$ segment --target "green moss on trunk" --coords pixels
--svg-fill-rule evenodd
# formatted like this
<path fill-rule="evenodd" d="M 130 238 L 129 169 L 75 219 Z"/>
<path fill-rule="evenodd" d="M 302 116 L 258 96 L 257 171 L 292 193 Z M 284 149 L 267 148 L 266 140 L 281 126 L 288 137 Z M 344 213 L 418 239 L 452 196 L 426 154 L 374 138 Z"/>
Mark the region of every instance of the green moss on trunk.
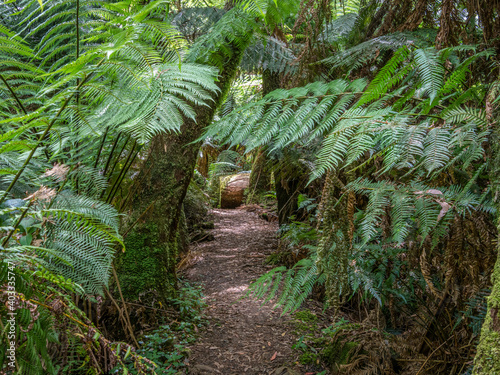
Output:
<path fill-rule="evenodd" d="M 491 294 L 488 298 L 488 307 L 485 320 L 482 327 L 481 335 L 476 354 L 473 373 L 475 375 L 500 375 L 500 244 L 497 245 L 497 258 L 492 277 L 492 290 Z M 500 129 L 497 118 L 494 113 L 494 106 L 493 102 L 500 91 L 500 81 L 497 81 L 493 86 L 488 96 L 487 101 L 486 108 L 488 120 L 493 124 L 493 131 L 490 141 L 492 156 L 490 176 L 492 176 L 492 180 L 493 190 L 497 199 L 497 208 L 500 213 L 500 202 L 498 198 L 500 191 Z M 498 231 L 500 234 L 500 223 L 499 221 Z"/>
<path fill-rule="evenodd" d="M 474 369 L 473 374 L 478 375 L 500 375 L 500 257 L 498 257 L 492 277 L 493 285 L 492 292 L 488 299 L 488 309 L 482 329 L 480 342 L 478 346 L 474 364 Z"/>

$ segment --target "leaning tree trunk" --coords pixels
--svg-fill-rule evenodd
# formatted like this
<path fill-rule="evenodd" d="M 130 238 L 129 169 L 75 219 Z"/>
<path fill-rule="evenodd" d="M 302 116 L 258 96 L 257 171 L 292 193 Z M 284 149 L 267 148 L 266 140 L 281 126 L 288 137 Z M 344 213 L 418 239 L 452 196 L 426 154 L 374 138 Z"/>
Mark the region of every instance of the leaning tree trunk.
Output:
<path fill-rule="evenodd" d="M 492 275 L 492 289 L 491 294 L 488 298 L 488 306 L 485 320 L 482 327 L 480 339 L 475 357 L 473 375 L 500 375 L 500 241 L 497 245 L 498 252 L 496 263 Z M 489 122 L 492 124 L 493 132 L 490 143 L 492 149 L 491 168 L 491 172 L 494 196 L 497 197 L 497 208 L 500 212 L 500 202 L 498 197 L 500 193 L 500 129 L 493 106 L 493 102 L 500 92 L 500 81 L 497 81 L 493 86 L 488 96 L 486 106 L 486 111 Z M 498 230 L 500 237 L 500 220 Z"/>
<path fill-rule="evenodd" d="M 192 106 L 196 112 L 196 121 L 185 118 L 179 133 L 162 134 L 155 137 L 151 145 L 151 155 L 141 169 L 142 175 L 136 179 L 142 183 L 132 200 L 129 222 L 136 223 L 134 229 L 126 238 L 126 252 L 120 256 L 118 263 L 121 285 L 128 297 L 135 298 L 147 290 L 156 290 L 162 302 L 175 295 L 177 287 L 176 262 L 181 241 L 178 227 L 182 224 L 183 210 L 182 205 L 194 171 L 201 142 L 193 142 L 200 137 L 205 127 L 210 124 L 217 109 L 222 103 L 238 69 L 243 52 L 246 47 L 245 43 L 223 42 L 219 51 L 212 51 L 212 61 L 224 61 L 220 68 L 218 86 L 220 91 L 214 95 L 210 106 Z M 239 35 L 241 40 L 249 40 L 252 29 L 250 25 L 246 31 L 247 35 Z M 206 61 L 195 61 L 199 63 L 206 63 Z"/>

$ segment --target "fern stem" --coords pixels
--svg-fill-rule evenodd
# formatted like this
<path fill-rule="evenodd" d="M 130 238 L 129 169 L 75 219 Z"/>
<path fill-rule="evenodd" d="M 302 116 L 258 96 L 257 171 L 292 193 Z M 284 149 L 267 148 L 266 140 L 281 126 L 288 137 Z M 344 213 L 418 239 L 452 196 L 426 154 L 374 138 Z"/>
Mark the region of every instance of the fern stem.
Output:
<path fill-rule="evenodd" d="M 129 201 L 133 196 L 137 190 L 141 185 L 143 180 L 150 172 L 154 164 L 152 161 L 151 165 L 141 179 L 134 184 L 133 188 L 132 190 L 131 188 L 129 193 L 122 203 L 119 209 L 119 212 L 123 212 L 126 206 Z M 147 163 L 147 159 L 144 163 L 145 166 Z"/>
<path fill-rule="evenodd" d="M 123 306 L 125 313 L 125 317 L 128 324 L 128 329 L 129 327 L 131 337 L 137 347 L 140 347 L 137 341 L 133 332 L 131 323 L 129 317 L 128 310 L 126 306 L 125 300 L 122 292 L 117 273 L 113 264 L 111 266 L 112 271 L 117 287 Z"/>
<path fill-rule="evenodd" d="M 14 228 L 10 230 L 8 234 L 4 239 L 2 243 L 2 247 L 5 248 L 5 247 L 20 224 L 26 215 L 34 201 L 34 198 L 32 198 L 29 203 L 16 222 L 13 227 Z"/>
<path fill-rule="evenodd" d="M 0 78 L 4 83 L 10 92 L 21 108 L 25 115 L 27 115 L 28 114 L 25 108 L 20 100 L 11 87 L 5 79 L 2 74 L 0 74 Z"/>
<path fill-rule="evenodd" d="M 133 161 L 137 155 L 137 153 L 135 153 L 134 158 L 133 158 L 131 163 L 129 165 L 129 162 L 136 146 L 137 141 L 134 141 L 134 143 L 128 155 L 123 167 L 120 172 L 112 187 L 106 200 L 107 203 L 110 203 L 114 196 L 126 173 L 130 167 Z"/>
<path fill-rule="evenodd" d="M 118 133 L 117 137 L 114 142 L 111 150 L 106 163 L 105 166 L 103 173 L 104 177 L 106 175 L 109 165 L 114 154 L 114 151 L 117 145 L 122 133 Z"/>
<path fill-rule="evenodd" d="M 42 143 L 45 138 L 60 115 L 64 110 L 70 101 L 73 97 L 75 93 L 73 92 L 65 101 L 55 116 L 52 120 L 48 125 L 44 132 L 40 136 L 36 144 L 33 148 L 23 164 L 8 187 L 5 191 L 3 195 L 0 199 L 0 204 L 4 202 L 5 199 L 19 179 L 22 174 L 33 157 L 35 152 Z M 86 81 L 88 76 L 86 76 L 77 87 L 77 91 Z"/>
<path fill-rule="evenodd" d="M 107 288 L 103 288 L 106 294 L 110 299 L 117 309 L 119 316 L 121 319 L 123 328 L 129 331 L 130 338 L 134 337 L 134 341 L 136 342 L 137 347 L 139 347 L 137 342 L 133 333 L 132 327 L 128 324 L 128 321 L 123 314 L 122 310 L 115 299 L 108 290 Z"/>
<path fill-rule="evenodd" d="M 127 173 L 131 166 L 134 162 L 139 152 L 138 150 L 134 155 L 129 164 L 127 165 L 129 166 L 124 166 L 123 172 L 121 176 L 120 180 L 117 185 L 116 189 L 110 201 L 113 200 L 117 193 Z"/>
<path fill-rule="evenodd" d="M 105 132 L 102 139 L 94 165 L 94 168 L 98 168 L 97 167 L 104 144 L 108 133 L 109 127 L 106 127 Z"/>
<path fill-rule="evenodd" d="M 118 153 L 115 160 L 110 172 L 109 173 L 110 178 L 113 174 L 117 164 L 118 163 L 120 159 L 120 155 L 122 154 L 126 147 L 130 139 L 130 135 L 128 135 L 128 136 L 123 144 L 122 148 L 121 149 Z"/>

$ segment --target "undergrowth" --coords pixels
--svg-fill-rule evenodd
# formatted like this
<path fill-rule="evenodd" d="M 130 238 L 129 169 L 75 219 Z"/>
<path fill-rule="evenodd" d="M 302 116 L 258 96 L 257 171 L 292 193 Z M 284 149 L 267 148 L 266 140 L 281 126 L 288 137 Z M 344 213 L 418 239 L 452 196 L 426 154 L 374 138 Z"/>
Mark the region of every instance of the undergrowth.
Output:
<path fill-rule="evenodd" d="M 161 375 L 174 374 L 178 374 L 184 371 L 187 365 L 186 360 L 189 355 L 189 350 L 188 346 L 195 341 L 200 328 L 208 323 L 203 314 L 206 305 L 203 299 L 203 294 L 200 286 L 190 284 L 184 281 L 179 297 L 170 301 L 176 305 L 180 316 L 175 320 L 162 325 L 140 338 L 139 343 L 142 347 L 137 350 L 137 354 L 156 364 L 156 374 Z M 126 363 L 129 374 L 139 374 L 134 367 L 132 362 Z"/>
<path fill-rule="evenodd" d="M 333 324 L 325 326 L 319 319 L 317 315 L 308 310 L 301 310 L 294 314 L 292 323 L 296 328 L 293 333 L 298 337 L 296 342 L 291 348 L 299 353 L 297 364 L 304 366 L 309 371 L 315 371 L 317 375 L 323 375 L 331 372 L 336 373 L 342 368 L 352 367 L 357 362 L 356 358 L 360 358 L 364 354 L 363 345 L 357 336 L 351 334 L 355 332 L 361 332 L 365 328 L 362 324 L 352 323 L 342 317 Z"/>

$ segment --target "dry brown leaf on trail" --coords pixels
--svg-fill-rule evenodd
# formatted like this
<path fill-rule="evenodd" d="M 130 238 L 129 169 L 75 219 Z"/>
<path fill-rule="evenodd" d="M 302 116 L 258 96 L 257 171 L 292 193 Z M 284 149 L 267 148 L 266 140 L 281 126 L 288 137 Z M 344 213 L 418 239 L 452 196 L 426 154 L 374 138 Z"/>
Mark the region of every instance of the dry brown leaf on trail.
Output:
<path fill-rule="evenodd" d="M 271 358 L 270 361 L 271 361 L 275 360 L 277 356 L 277 352 L 275 352 Z"/>

